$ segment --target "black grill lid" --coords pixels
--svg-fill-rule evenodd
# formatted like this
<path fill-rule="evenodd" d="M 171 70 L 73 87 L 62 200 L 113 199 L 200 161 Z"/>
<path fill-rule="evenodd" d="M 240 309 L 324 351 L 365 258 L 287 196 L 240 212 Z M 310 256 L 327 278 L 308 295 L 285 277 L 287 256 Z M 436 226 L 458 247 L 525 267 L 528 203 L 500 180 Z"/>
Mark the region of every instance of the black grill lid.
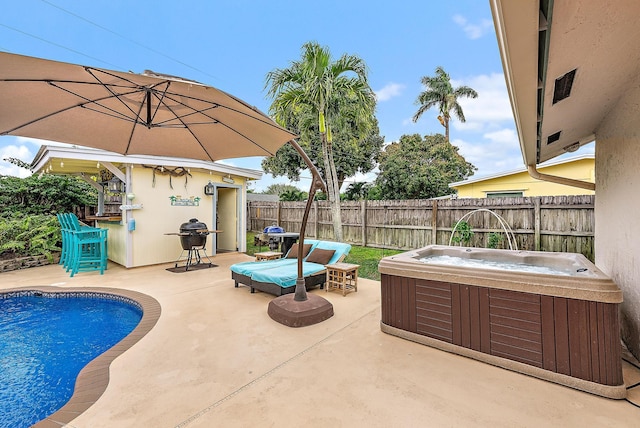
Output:
<path fill-rule="evenodd" d="M 180 231 L 183 232 L 188 232 L 202 230 L 206 230 L 208 229 L 205 223 L 201 222 L 200 223 L 198 219 L 195 218 L 191 218 L 188 223 L 183 223 L 180 227 Z"/>

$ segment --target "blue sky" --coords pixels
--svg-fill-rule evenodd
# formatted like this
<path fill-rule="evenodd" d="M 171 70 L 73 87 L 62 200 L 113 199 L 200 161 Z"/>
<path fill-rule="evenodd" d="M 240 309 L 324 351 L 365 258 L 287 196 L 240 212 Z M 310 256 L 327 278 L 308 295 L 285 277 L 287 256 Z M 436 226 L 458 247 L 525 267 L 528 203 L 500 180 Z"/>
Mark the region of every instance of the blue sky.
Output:
<path fill-rule="evenodd" d="M 425 0 L 392 2 L 375 0 L 363 1 L 327 0 L 320 2 L 277 0 L 192 1 L 60 0 L 23 0 L 4 2 L 0 22 L 0 51 L 123 71 L 142 72 L 147 69 L 166 74 L 181 76 L 220 88 L 267 112 L 270 105 L 264 87 L 266 73 L 276 68 L 285 68 L 300 57 L 301 46 L 308 41 L 316 41 L 330 49 L 335 59 L 344 53 L 360 56 L 369 67 L 369 81 L 378 98 L 377 115 L 381 133 L 387 142 L 397 141 L 401 135 L 443 133 L 435 110 L 426 112 L 416 124 L 410 121 L 418 107 L 414 102 L 422 89 L 421 76 L 433 75 L 436 67 L 441 66 L 449 73 L 455 85 L 469 85 L 479 93 L 477 100 L 461 100 L 467 122 L 452 121 L 451 141 L 468 161 L 479 167 L 476 176 L 521 168 L 523 164 L 505 84 L 488 0 L 459 0 L 452 2 Z M 3 136 L 0 140 L 0 174 L 24 176 L 25 172 L 1 159 L 14 156 L 30 163 L 41 143 L 35 140 Z M 261 157 L 225 160 L 236 166 L 259 169 Z M 286 178 L 274 178 L 267 174 L 252 186 L 258 192 L 275 182 L 290 183 Z M 371 181 L 375 174 L 350 178 L 357 181 Z M 293 184 L 306 189 L 310 183 L 304 179 Z M 573 155 L 594 150 L 591 144 Z"/>

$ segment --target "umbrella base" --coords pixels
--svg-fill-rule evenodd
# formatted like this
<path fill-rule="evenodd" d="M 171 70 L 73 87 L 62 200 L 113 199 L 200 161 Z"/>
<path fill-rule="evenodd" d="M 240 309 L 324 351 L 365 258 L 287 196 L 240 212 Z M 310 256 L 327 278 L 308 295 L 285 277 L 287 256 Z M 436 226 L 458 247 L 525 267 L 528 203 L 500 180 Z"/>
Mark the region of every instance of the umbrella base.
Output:
<path fill-rule="evenodd" d="M 291 327 L 303 327 L 319 323 L 333 316 L 334 314 L 332 304 L 322 297 L 312 294 L 307 295 L 308 299 L 305 301 L 294 301 L 294 293 L 281 296 L 274 299 L 269 303 L 268 310 L 268 315 L 274 320 L 284 325 Z"/>

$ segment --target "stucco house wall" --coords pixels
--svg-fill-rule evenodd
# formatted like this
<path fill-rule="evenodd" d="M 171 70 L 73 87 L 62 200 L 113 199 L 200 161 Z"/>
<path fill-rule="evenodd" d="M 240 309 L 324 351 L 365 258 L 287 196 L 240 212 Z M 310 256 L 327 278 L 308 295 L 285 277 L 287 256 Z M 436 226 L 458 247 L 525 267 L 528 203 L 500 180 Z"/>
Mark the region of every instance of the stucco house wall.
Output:
<path fill-rule="evenodd" d="M 609 275 L 623 291 L 624 301 L 621 307 L 621 322 L 623 339 L 634 355 L 640 355 L 640 264 L 638 258 L 640 251 L 639 227 L 640 225 L 640 201 L 637 197 L 640 186 L 640 100 L 640 78 L 636 78 L 631 84 L 623 97 L 604 119 L 596 133 L 595 259 L 599 268 Z"/>
<path fill-rule="evenodd" d="M 218 229 L 223 231 L 219 234 L 211 234 L 207 237 L 206 252 L 210 257 L 217 252 L 213 248 L 221 249 L 233 251 L 244 251 L 246 244 L 243 237 L 244 211 L 241 207 L 246 203 L 243 199 L 245 178 L 235 176 L 233 185 L 223 183 L 222 176 L 192 169 L 190 178 L 186 182 L 184 177 L 173 177 L 169 182 L 169 176 L 156 174 L 155 180 L 151 169 L 137 166 L 131 169 L 133 192 L 136 198 L 129 202 L 136 205 L 143 205 L 141 209 L 131 210 L 131 215 L 135 222 L 135 230 L 130 231 L 124 217 L 121 222 L 99 221 L 99 227 L 108 228 L 109 258 L 117 263 L 127 266 L 143 266 L 171 262 L 177 260 L 183 250 L 178 236 L 165 234 L 178 232 L 181 224 L 188 222 L 192 218 L 196 218 L 207 225 L 210 230 Z M 213 210 L 214 196 L 204 194 L 204 188 L 210 181 L 218 186 L 218 214 L 215 220 Z M 171 205 L 171 197 L 179 199 L 194 199 L 199 198 L 198 205 Z M 126 255 L 127 240 L 132 252 L 130 262 Z M 220 224 L 220 218 L 228 220 Z"/>
<path fill-rule="evenodd" d="M 191 171 L 191 176 L 185 185 L 185 177 L 172 178 L 173 190 L 169 183 L 169 176 L 162 176 L 156 175 L 154 187 L 153 180 L 153 173 L 151 169 L 136 167 L 132 170 L 135 198 L 134 203 L 143 205 L 142 209 L 133 211 L 133 215 L 136 221 L 136 230 L 132 232 L 133 244 L 133 265 L 140 266 L 161 263 L 177 259 L 182 250 L 178 236 L 164 235 L 170 232 L 178 232 L 180 225 L 192 218 L 196 218 L 207 225 L 209 229 L 215 229 L 216 225 L 213 216 L 212 204 L 213 196 L 204 195 L 204 187 L 210 179 L 213 183 L 223 184 L 218 176 L 199 171 Z M 181 199 L 200 198 L 199 206 L 171 206 L 171 195 Z M 232 250 L 237 250 L 236 239 L 235 223 L 225 225 L 223 234 L 234 237 L 234 242 Z M 213 244 L 218 236 L 209 235 L 207 239 L 207 254 L 213 254 Z M 235 203 L 228 207 L 231 211 L 217 214 L 220 215 L 235 215 Z M 236 176 L 236 184 L 243 185 L 243 180 Z"/>

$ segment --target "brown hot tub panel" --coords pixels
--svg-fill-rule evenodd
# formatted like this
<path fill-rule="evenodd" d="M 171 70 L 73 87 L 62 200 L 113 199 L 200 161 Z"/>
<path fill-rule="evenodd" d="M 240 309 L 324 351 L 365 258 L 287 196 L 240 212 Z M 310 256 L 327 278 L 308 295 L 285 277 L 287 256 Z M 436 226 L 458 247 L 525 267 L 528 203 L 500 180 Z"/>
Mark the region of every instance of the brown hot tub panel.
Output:
<path fill-rule="evenodd" d="M 565 278 L 558 278 L 559 287 L 551 284 L 555 281 L 548 275 L 523 274 L 521 279 L 509 273 L 507 282 L 503 273 L 477 269 L 470 271 L 463 268 L 444 268 L 426 265 L 416 260 L 416 254 L 423 255 L 423 250 L 386 258 L 381 261 L 382 330 L 404 338 L 589 392 L 612 398 L 624 398 L 626 394 L 622 376 L 618 313 L 621 294 L 588 260 L 578 260 L 593 272 L 587 280 L 579 278 L 574 286 Z M 575 287 L 575 298 L 570 296 Z"/>

